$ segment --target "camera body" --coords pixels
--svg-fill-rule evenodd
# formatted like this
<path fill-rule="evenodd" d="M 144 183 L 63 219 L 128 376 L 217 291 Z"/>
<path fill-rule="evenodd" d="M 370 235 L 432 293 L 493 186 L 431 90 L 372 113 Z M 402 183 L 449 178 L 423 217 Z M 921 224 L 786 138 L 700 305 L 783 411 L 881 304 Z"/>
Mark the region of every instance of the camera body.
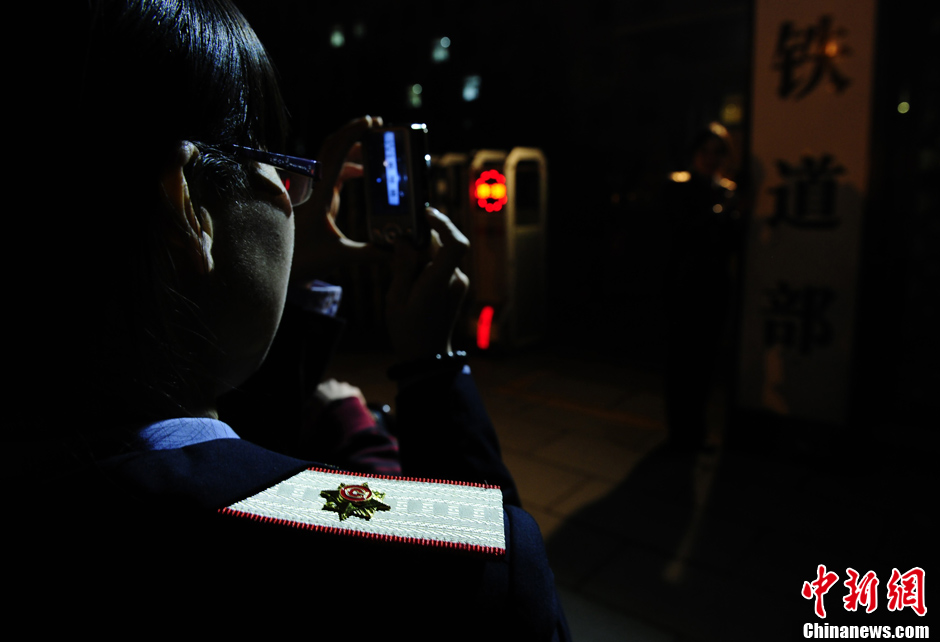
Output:
<path fill-rule="evenodd" d="M 363 163 L 365 183 L 365 195 L 369 241 L 376 245 L 391 246 L 397 238 L 408 237 L 417 248 L 426 246 L 431 236 L 424 210 L 429 206 L 429 181 L 430 159 L 427 146 L 427 127 L 423 124 L 413 124 L 409 126 L 397 126 L 378 128 L 369 131 L 363 140 Z"/>

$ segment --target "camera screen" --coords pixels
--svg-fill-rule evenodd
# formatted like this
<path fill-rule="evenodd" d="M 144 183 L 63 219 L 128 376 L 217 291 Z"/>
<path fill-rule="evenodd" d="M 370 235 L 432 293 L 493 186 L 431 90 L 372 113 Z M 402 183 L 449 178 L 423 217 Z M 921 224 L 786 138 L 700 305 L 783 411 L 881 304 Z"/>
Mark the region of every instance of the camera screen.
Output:
<path fill-rule="evenodd" d="M 418 129 L 413 125 L 409 128 L 397 127 L 368 132 L 363 141 L 363 146 L 367 223 L 370 239 L 378 243 L 388 243 L 399 236 L 407 236 L 422 244 L 428 235 L 423 209 L 427 203 L 427 179 L 429 159 L 426 149 L 426 130 L 423 125 Z"/>
<path fill-rule="evenodd" d="M 392 206 L 399 206 L 401 195 L 399 191 L 399 187 L 400 179 L 398 169 L 398 159 L 395 133 L 387 130 L 384 134 L 384 158 L 385 178 L 388 204 Z"/>
<path fill-rule="evenodd" d="M 413 208 L 411 201 L 408 171 L 408 146 L 401 130 L 387 130 L 375 133 L 367 139 L 367 173 L 370 183 L 369 188 L 374 216 L 398 216 L 410 213 Z"/>

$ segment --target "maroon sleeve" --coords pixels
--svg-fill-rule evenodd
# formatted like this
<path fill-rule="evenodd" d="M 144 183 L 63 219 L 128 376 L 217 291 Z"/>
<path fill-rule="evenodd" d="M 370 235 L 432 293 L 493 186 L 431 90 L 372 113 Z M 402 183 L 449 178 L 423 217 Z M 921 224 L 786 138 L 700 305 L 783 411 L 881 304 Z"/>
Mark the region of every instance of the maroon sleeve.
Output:
<path fill-rule="evenodd" d="M 402 471 L 400 463 L 397 439 L 376 422 L 370 411 L 355 396 L 332 402 L 313 419 L 303 441 L 303 457 L 353 471 L 393 475 L 400 475 Z"/>

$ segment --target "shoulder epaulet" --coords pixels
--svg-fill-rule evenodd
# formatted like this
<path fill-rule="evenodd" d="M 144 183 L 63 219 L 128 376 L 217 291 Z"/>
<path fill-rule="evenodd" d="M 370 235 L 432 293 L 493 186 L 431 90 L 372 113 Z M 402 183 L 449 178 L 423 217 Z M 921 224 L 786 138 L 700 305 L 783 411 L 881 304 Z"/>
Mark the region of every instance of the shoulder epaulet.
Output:
<path fill-rule="evenodd" d="M 310 468 L 245 499 L 219 510 L 224 514 L 299 528 L 343 535 L 426 546 L 459 549 L 497 557 L 505 554 L 505 538 L 501 492 L 499 486 L 354 473 L 318 468 Z"/>

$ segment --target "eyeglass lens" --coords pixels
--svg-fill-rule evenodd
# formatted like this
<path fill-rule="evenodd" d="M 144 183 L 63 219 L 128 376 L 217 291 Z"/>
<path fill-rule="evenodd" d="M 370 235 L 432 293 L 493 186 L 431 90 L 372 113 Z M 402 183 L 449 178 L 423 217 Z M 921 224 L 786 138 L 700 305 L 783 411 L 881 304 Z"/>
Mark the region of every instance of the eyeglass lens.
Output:
<path fill-rule="evenodd" d="M 310 177 L 305 176 L 278 169 L 277 172 L 289 196 L 292 206 L 297 206 L 302 204 L 307 201 L 312 193 L 313 189 L 314 180 Z"/>

